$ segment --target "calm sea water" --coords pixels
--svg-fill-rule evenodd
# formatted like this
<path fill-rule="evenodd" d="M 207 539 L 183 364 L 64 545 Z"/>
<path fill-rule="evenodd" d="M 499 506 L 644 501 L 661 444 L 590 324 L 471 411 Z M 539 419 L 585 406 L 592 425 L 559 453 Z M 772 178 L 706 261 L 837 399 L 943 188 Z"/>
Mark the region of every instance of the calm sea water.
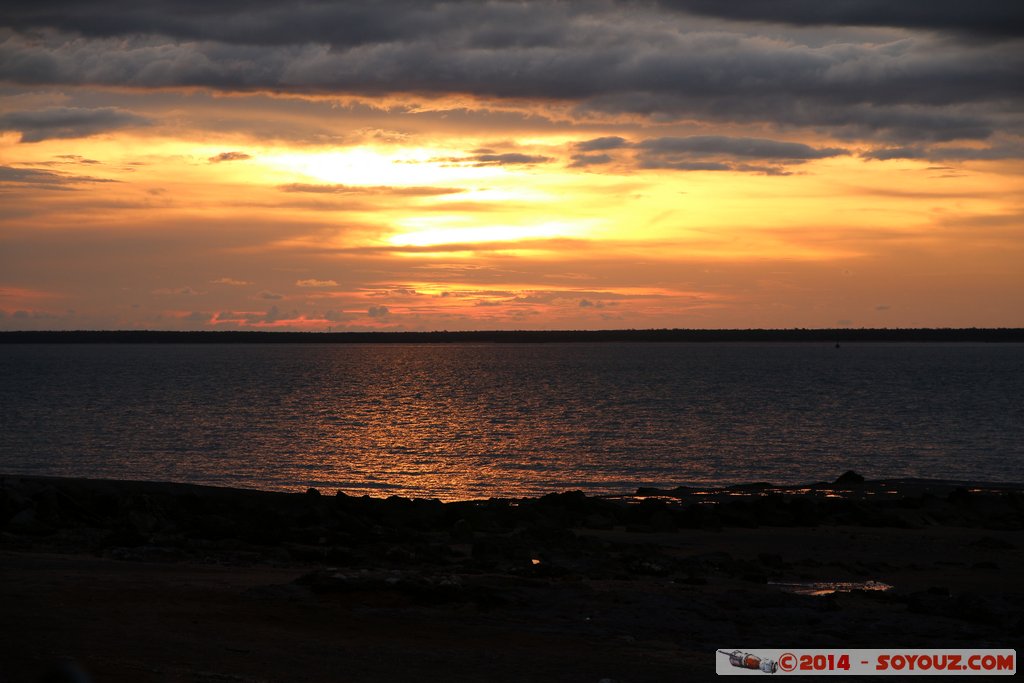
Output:
<path fill-rule="evenodd" d="M 9 345 L 0 348 L 0 472 L 174 481 L 288 490 L 313 486 L 350 492 L 457 498 L 530 495 L 577 488 L 596 493 L 631 492 L 636 486 L 761 481 L 792 483 L 831 479 L 850 467 L 872 478 L 904 476 L 1018 482 L 1024 455 L 1024 346 L 1017 344 L 847 344 L 840 349 L 818 344 L 608 344 L 480 345 Z"/>

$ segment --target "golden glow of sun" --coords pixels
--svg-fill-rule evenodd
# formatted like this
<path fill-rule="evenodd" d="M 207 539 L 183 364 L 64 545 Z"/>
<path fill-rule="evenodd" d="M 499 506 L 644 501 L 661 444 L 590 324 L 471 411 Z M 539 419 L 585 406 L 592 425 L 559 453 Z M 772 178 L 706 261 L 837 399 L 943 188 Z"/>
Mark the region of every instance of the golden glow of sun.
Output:
<path fill-rule="evenodd" d="M 385 186 L 421 186 L 481 180 L 505 174 L 501 167 L 476 166 L 459 162 L 451 151 L 423 148 L 408 148 L 391 150 L 369 147 L 353 147 L 340 150 L 322 152 L 282 153 L 271 153 L 261 157 L 261 163 L 280 174 L 303 177 L 318 182 L 352 185 Z"/>
<path fill-rule="evenodd" d="M 406 220 L 404 227 L 405 231 L 394 235 L 388 240 L 391 245 L 400 247 L 411 246 L 428 246 L 492 242 L 507 242 L 531 239 L 546 239 L 576 237 L 586 233 L 592 222 L 584 221 L 574 223 L 557 221 L 551 221 L 519 225 L 481 224 L 459 227 L 439 225 L 440 221 L 424 218 Z"/>

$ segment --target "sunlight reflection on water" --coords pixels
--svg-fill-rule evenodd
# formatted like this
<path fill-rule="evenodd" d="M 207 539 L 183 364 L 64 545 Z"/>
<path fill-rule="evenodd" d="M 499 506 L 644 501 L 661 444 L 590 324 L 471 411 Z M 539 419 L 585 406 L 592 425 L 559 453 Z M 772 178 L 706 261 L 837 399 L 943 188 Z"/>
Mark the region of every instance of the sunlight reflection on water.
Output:
<path fill-rule="evenodd" d="M 596 493 L 627 493 L 639 485 L 720 484 L 753 481 L 788 483 L 829 479 L 851 467 L 872 477 L 911 476 L 1012 481 L 1024 449 L 1024 356 L 1020 345 L 848 344 L 839 351 L 825 344 L 608 344 L 518 345 L 151 345 L 7 346 L 2 358 L 0 472 L 168 480 L 287 490 L 315 486 L 358 494 L 431 496 L 445 499 L 528 495 L 577 488 Z"/>

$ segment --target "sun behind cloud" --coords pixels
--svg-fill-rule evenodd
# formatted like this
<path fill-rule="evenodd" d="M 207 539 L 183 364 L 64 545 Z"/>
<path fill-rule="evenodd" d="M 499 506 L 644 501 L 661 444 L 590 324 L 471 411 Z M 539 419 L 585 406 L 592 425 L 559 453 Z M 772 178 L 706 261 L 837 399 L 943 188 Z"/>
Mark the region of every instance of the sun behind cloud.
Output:
<path fill-rule="evenodd" d="M 15 5 L 4 12 L 0 64 L 0 328 L 156 328 L 409 329 L 679 327 L 1021 326 L 1024 252 L 1024 118 L 1019 83 L 1024 57 L 1014 3 L 984 3 L 967 11 L 918 3 L 861 10 L 803 3 L 582 3 L 310 2 L 281 13 L 279 4 L 256 0 L 243 10 L 224 4 L 172 15 L 158 7 L 126 15 L 109 2 L 88 3 L 65 13 Z"/>

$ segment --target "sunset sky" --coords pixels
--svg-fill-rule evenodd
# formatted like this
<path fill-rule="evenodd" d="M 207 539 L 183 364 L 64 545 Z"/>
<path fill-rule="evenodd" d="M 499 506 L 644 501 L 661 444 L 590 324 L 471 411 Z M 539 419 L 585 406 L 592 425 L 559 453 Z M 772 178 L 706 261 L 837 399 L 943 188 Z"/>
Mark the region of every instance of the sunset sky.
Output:
<path fill-rule="evenodd" d="M 1024 2 L 749 0 L 430 2 L 34 0 L 0 8 L 0 329 L 211 329 L 384 330 L 1024 326 Z"/>

